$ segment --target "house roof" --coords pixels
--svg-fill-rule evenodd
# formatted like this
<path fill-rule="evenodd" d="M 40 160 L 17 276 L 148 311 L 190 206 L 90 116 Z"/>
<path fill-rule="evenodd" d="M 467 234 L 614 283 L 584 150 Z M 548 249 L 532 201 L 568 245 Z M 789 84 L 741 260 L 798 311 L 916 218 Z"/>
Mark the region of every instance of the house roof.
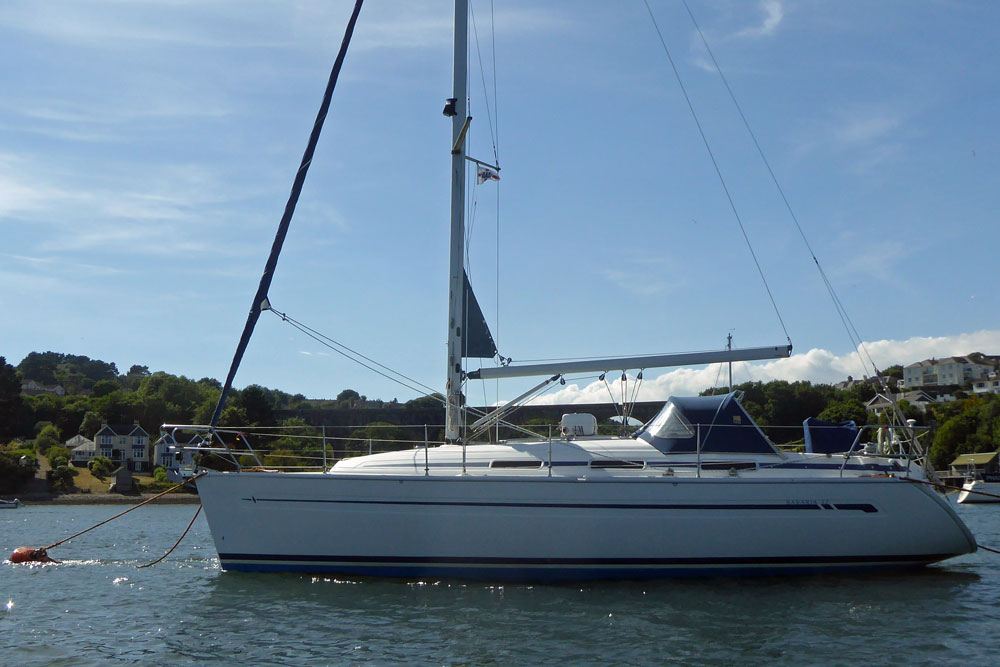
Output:
<path fill-rule="evenodd" d="M 987 452 L 983 453 L 967 454 L 960 455 L 949 465 L 952 467 L 958 467 L 972 465 L 984 465 L 994 460 L 1000 452 Z"/>
<path fill-rule="evenodd" d="M 115 435 L 119 436 L 138 435 L 148 435 L 148 433 L 137 424 L 122 425 L 118 424 L 103 424 L 101 428 L 95 435 L 95 437 L 102 435 Z"/>

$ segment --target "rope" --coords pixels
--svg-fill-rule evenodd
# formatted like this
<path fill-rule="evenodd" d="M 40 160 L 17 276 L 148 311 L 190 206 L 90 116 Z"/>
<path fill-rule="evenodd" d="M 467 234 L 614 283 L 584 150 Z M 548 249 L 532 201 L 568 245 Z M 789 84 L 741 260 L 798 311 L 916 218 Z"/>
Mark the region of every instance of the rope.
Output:
<path fill-rule="evenodd" d="M 971 494 L 976 494 L 997 499 L 1000 499 L 1000 495 L 990 493 L 982 491 L 968 490 L 963 488 L 942 483 L 936 483 L 907 477 L 902 479 L 913 482 L 925 484 L 938 488 L 942 488 L 957 491 L 964 491 Z"/>
<path fill-rule="evenodd" d="M 202 506 L 200 503 L 199 506 L 184 532 L 171 548 L 161 557 L 147 564 L 138 566 L 138 569 L 148 568 L 162 561 L 173 552 L 188 533 L 202 510 Z"/>
<path fill-rule="evenodd" d="M 864 352 L 876 374 L 878 370 L 861 337 L 821 266 L 788 199 L 775 174 L 733 91 L 686 0 L 682 1 L 703 44 L 759 154 L 785 206 L 818 270 L 838 313 L 849 338 L 854 346 L 862 366 L 867 373 L 868 367 L 861 355 L 860 351 Z"/>
<path fill-rule="evenodd" d="M 734 201 L 703 128 L 680 76 L 679 71 L 670 52 L 663 35 L 656 21 L 647 0 L 645 4 L 649 15 L 685 100 L 690 111 L 731 208 L 746 243 L 751 256 L 760 276 L 777 318 L 787 340 L 791 342 L 789 334 L 772 293 Z"/>
<path fill-rule="evenodd" d="M 207 474 L 203 472 L 182 483 L 176 485 L 165 491 L 122 512 L 71 536 L 43 548 L 43 551 L 47 551 L 84 534 L 147 504 L 152 502 L 163 496 L 168 494 L 189 483 Z"/>

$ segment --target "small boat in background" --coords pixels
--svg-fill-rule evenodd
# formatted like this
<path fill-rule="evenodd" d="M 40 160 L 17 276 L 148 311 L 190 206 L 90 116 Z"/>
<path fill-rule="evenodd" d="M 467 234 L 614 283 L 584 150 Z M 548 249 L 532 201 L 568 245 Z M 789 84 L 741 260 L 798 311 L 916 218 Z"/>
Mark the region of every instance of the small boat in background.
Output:
<path fill-rule="evenodd" d="M 1000 503 L 1000 475 L 990 474 L 976 474 L 967 478 L 958 497 L 957 502 L 961 504 L 986 503 Z"/>
<path fill-rule="evenodd" d="M 8 500 L 4 500 L 0 499 L 0 509 L 15 509 L 20 508 L 22 504 L 19 499 Z"/>

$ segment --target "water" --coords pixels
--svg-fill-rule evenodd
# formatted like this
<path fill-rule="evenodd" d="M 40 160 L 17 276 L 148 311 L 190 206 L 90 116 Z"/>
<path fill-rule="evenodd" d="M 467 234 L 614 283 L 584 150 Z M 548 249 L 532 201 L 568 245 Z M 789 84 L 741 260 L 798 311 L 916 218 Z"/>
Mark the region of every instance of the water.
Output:
<path fill-rule="evenodd" d="M 715 579 L 573 585 L 498 585 L 453 581 L 392 581 L 285 575 L 225 573 L 219 569 L 207 526 L 200 516 L 182 545 L 165 561 L 150 569 L 135 568 L 162 555 L 180 535 L 196 509 L 193 505 L 143 508 L 52 551 L 64 564 L 28 567 L 0 564 L 0 663 L 5 665 L 184 664 L 210 659 L 228 663 L 279 664 L 410 663 L 452 665 L 475 664 L 820 664 L 827 665 L 939 663 L 992 664 L 1000 653 L 1000 556 L 982 551 L 922 570 L 893 574 Z M 0 548 L 5 556 L 16 547 L 49 544 L 119 512 L 120 506 L 30 506 L 0 512 Z M 983 545 L 1000 547 L 1000 505 L 959 506 L 957 510 Z"/>

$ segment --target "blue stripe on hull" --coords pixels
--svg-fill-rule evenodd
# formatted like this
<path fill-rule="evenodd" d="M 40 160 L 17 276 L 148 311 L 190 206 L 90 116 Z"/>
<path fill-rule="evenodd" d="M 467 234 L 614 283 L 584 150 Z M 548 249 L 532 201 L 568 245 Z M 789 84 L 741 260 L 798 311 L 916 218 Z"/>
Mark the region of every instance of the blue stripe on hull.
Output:
<path fill-rule="evenodd" d="M 582 559 L 559 563 L 544 559 L 511 560 L 500 563 L 492 559 L 378 559 L 353 558 L 343 559 L 315 557 L 250 554 L 228 554 L 220 559 L 224 570 L 238 572 L 273 572 L 334 573 L 344 575 L 403 578 L 447 578 L 520 581 L 578 581 L 607 579 L 626 580 L 728 576 L 758 576 L 784 574 L 804 574 L 867 571 L 905 567 L 919 567 L 948 557 L 944 555 L 869 557 L 792 558 L 674 559 L 610 562 L 616 558 L 589 563 Z"/>
<path fill-rule="evenodd" d="M 514 568 L 414 567 L 325 566 L 293 564 L 239 563 L 223 563 L 223 569 L 230 572 L 335 574 L 339 575 L 410 579 L 445 578 L 499 581 L 554 582 L 609 580 L 638 580 L 680 578 L 825 574 L 885 570 L 896 570 L 900 567 L 923 567 L 927 563 L 911 563 L 895 564 L 889 563 L 790 567 L 786 566 L 740 567 L 629 568 L 625 569 L 585 568 L 566 570 Z"/>

